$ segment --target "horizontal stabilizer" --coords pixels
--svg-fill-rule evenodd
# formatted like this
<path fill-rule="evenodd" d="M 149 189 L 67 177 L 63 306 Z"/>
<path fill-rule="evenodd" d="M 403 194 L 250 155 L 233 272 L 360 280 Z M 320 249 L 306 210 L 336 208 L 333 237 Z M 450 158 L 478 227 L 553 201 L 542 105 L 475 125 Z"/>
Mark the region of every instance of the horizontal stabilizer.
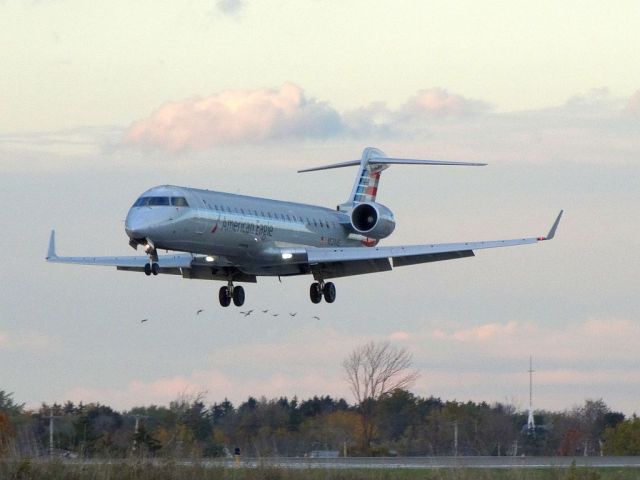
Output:
<path fill-rule="evenodd" d="M 456 166 L 483 166 L 487 165 L 486 163 L 446 161 L 432 160 L 406 159 L 385 157 L 372 157 L 366 162 L 370 165 L 390 165 L 395 164 L 418 165 L 433 165 Z M 323 170 L 361 165 L 362 160 L 352 160 L 338 163 L 298 170 L 299 173 Z"/>

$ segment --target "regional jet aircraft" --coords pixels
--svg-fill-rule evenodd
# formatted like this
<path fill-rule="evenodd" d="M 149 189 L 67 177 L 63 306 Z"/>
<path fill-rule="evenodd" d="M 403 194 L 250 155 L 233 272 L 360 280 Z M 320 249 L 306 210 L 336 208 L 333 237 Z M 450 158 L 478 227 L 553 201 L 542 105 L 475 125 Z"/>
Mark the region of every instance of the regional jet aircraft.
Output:
<path fill-rule="evenodd" d="M 395 219 L 390 209 L 375 201 L 381 172 L 394 164 L 480 166 L 486 164 L 474 163 L 390 158 L 378 149 L 369 147 L 364 150 L 361 159 L 301 170 L 305 172 L 352 166 L 360 166 L 349 199 L 333 209 L 303 204 L 176 186 L 156 186 L 143 193 L 130 208 L 124 225 L 130 247 L 143 249 L 145 256 L 113 257 L 61 257 L 56 254 L 55 231 L 51 231 L 47 262 L 113 266 L 120 270 L 143 272 L 147 275 L 170 274 L 190 279 L 220 280 L 227 283 L 219 289 L 219 302 L 223 307 L 244 305 L 245 297 L 244 288 L 236 283 L 255 282 L 258 276 L 286 276 L 312 274 L 315 280 L 309 289 L 310 301 L 333 303 L 336 298 L 335 284 L 326 280 L 342 277 L 390 270 L 395 267 L 474 256 L 474 250 L 536 243 L 553 238 L 561 217 L 561 211 L 546 236 L 494 241 L 391 246 L 378 246 L 378 242 L 391 234 L 395 227 Z M 179 253 L 157 255 L 160 249 Z"/>

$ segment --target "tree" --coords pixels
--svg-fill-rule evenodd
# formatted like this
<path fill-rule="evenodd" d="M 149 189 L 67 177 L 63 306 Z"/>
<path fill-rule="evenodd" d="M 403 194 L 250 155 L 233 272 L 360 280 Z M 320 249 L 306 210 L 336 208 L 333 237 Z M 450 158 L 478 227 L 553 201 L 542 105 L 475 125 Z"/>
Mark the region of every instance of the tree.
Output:
<path fill-rule="evenodd" d="M 608 427 L 604 433 L 604 452 L 608 455 L 640 455 L 640 419 L 634 415 L 631 419 L 620 422 L 614 427 Z"/>
<path fill-rule="evenodd" d="M 391 346 L 389 342 L 382 342 L 376 343 L 372 341 L 357 348 L 344 360 L 343 365 L 349 385 L 361 414 L 362 428 L 362 447 L 365 454 L 370 452 L 371 444 L 375 431 L 373 419 L 375 411 L 376 402 L 395 390 L 408 388 L 418 378 L 418 371 L 411 370 L 412 356 L 406 349 Z"/>

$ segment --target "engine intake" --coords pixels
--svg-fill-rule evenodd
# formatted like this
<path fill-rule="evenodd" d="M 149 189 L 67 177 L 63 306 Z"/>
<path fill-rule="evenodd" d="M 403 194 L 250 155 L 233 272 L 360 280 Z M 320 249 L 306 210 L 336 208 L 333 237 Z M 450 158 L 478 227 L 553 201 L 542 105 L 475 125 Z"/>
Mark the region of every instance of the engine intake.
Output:
<path fill-rule="evenodd" d="M 381 204 L 375 203 L 362 203 L 354 207 L 350 214 L 351 226 L 354 232 L 364 235 L 370 238 L 377 239 L 385 238 L 391 234 L 395 228 L 395 221 L 392 213 L 388 208 Z"/>

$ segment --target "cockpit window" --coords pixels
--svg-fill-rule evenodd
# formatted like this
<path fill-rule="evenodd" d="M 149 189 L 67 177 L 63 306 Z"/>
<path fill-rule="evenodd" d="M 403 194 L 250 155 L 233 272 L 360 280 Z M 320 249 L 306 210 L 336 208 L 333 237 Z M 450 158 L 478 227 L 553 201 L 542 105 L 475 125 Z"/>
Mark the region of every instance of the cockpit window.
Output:
<path fill-rule="evenodd" d="M 171 205 L 179 207 L 189 207 L 188 203 L 184 197 L 171 197 Z"/>
<path fill-rule="evenodd" d="M 134 203 L 133 207 L 154 206 L 170 206 L 170 197 L 158 197 L 154 196 L 152 197 L 141 197 Z M 186 205 L 186 200 L 182 199 Z M 174 197 L 177 198 L 182 198 L 180 197 Z"/>
<path fill-rule="evenodd" d="M 167 206 L 170 204 L 169 199 L 169 197 L 151 197 L 150 196 L 148 205 L 151 206 Z"/>

